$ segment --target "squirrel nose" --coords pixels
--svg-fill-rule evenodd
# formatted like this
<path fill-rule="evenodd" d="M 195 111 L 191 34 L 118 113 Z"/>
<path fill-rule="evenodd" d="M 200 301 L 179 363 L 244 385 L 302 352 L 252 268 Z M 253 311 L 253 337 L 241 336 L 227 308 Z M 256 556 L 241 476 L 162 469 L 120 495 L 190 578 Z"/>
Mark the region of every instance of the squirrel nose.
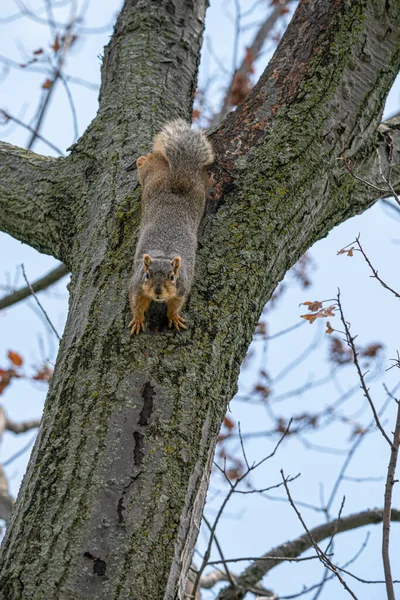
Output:
<path fill-rule="evenodd" d="M 161 286 L 156 286 L 154 289 L 155 294 L 157 295 L 161 295 L 162 291 L 162 290 Z"/>

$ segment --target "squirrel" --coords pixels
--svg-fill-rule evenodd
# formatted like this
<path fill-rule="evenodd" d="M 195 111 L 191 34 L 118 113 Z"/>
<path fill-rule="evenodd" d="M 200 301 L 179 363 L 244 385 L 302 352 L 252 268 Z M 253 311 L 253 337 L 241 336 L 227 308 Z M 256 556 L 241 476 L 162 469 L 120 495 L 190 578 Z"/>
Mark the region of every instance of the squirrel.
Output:
<path fill-rule="evenodd" d="M 191 128 L 182 118 L 166 123 L 154 139 L 153 152 L 137 159 L 138 176 L 142 189 L 141 221 L 138 241 L 135 254 L 133 273 L 129 286 L 129 295 L 132 319 L 129 325 L 132 335 L 145 330 L 144 315 L 152 301 L 167 303 L 168 327 L 174 326 L 176 330 L 186 329 L 185 320 L 179 313 L 190 291 L 194 273 L 199 225 L 204 212 L 207 186 L 209 178 L 207 168 L 215 159 L 211 144 L 200 130 Z"/>

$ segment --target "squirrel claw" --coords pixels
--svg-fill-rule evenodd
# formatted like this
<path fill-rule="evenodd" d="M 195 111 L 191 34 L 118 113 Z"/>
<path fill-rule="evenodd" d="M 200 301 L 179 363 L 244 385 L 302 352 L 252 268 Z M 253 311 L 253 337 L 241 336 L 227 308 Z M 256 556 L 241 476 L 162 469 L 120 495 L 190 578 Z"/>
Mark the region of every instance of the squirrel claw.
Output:
<path fill-rule="evenodd" d="M 171 328 L 173 323 L 176 330 L 180 332 L 180 328 L 184 329 L 188 329 L 187 328 L 184 324 L 186 321 L 181 315 L 177 314 L 176 315 L 172 315 L 168 320 L 168 324 L 169 328 Z"/>
<path fill-rule="evenodd" d="M 138 334 L 140 333 L 140 330 L 145 331 L 144 322 L 143 320 L 134 319 L 129 323 L 128 327 L 131 328 L 131 335 Z"/>

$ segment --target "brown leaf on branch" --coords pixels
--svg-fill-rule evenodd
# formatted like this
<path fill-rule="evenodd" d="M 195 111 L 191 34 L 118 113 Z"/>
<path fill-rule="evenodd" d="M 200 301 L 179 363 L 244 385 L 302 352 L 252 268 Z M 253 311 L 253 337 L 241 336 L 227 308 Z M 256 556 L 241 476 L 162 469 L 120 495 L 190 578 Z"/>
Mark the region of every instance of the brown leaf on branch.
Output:
<path fill-rule="evenodd" d="M 231 430 L 235 428 L 235 423 L 231 419 L 226 416 L 225 416 L 223 421 L 223 425 L 229 430 Z"/>
<path fill-rule="evenodd" d="M 2 393 L 6 387 L 10 384 L 12 379 L 15 378 L 19 378 L 20 376 L 14 369 L 10 369 L 6 370 L 0 369 L 0 394 L 3 394 Z"/>
<path fill-rule="evenodd" d="M 314 268 L 314 264 L 313 260 L 308 252 L 303 255 L 300 258 L 293 266 L 290 272 L 294 277 L 302 286 L 304 288 L 308 288 L 311 284 L 310 275 L 309 271 Z"/>
<path fill-rule="evenodd" d="M 251 90 L 251 86 L 247 74 L 240 71 L 237 71 L 234 76 L 232 83 L 231 90 L 231 102 L 232 106 L 236 106 L 248 95 Z"/>
<path fill-rule="evenodd" d="M 17 353 L 10 350 L 7 355 L 12 364 L 19 367 L 20 366 L 23 364 L 23 358 Z"/>
<path fill-rule="evenodd" d="M 352 433 L 350 439 L 351 439 L 357 436 L 361 436 L 365 434 L 367 431 L 368 430 L 360 425 L 355 425 L 352 431 Z"/>
<path fill-rule="evenodd" d="M 326 333 L 330 335 L 331 334 L 335 331 L 334 330 L 331 325 L 329 321 L 326 322 L 327 330 L 326 328 Z"/>
<path fill-rule="evenodd" d="M 340 339 L 336 337 L 332 337 L 330 340 L 329 355 L 329 359 L 334 363 L 338 365 L 343 365 L 352 362 L 353 356 L 351 351 Z"/>
<path fill-rule="evenodd" d="M 35 56 L 40 55 L 44 52 L 42 48 L 40 48 L 34 51 L 33 52 L 33 53 Z"/>
<path fill-rule="evenodd" d="M 380 343 L 373 343 L 366 347 L 360 354 L 363 357 L 376 357 L 377 353 L 381 350 L 383 349 L 383 345 Z"/>
<path fill-rule="evenodd" d="M 337 306 L 335 304 L 329 306 L 325 308 L 321 308 L 323 302 L 317 301 L 312 302 L 308 301 L 300 304 L 300 305 L 304 305 L 308 307 L 308 310 L 313 311 L 313 314 L 301 315 L 301 318 L 306 319 L 311 325 L 318 318 L 335 317 L 335 310 L 337 310 Z"/>
<path fill-rule="evenodd" d="M 257 324 L 256 330 L 256 334 L 258 334 L 264 336 L 265 336 L 267 331 L 266 324 L 265 322 L 261 321 Z"/>
<path fill-rule="evenodd" d="M 249 47 L 246 47 L 246 53 L 245 55 L 244 62 L 249 73 L 254 74 L 255 71 L 253 63 L 254 63 L 254 57 Z"/>
<path fill-rule="evenodd" d="M 54 82 L 50 79 L 48 79 L 42 84 L 42 88 L 45 89 L 50 89 L 52 87 L 53 83 Z"/>
<path fill-rule="evenodd" d="M 59 34 L 56 34 L 55 40 L 51 47 L 54 51 L 56 53 L 59 51 L 60 47 L 61 47 L 60 42 Z"/>
<path fill-rule="evenodd" d="M 352 257 L 354 256 L 354 247 L 353 247 L 349 249 L 342 249 L 337 252 L 337 255 L 347 254 L 347 256 Z"/>
<path fill-rule="evenodd" d="M 315 312 L 319 310 L 323 306 L 321 302 L 320 301 L 308 302 L 310 301 L 302 303 L 302 304 L 308 306 L 308 310 L 312 312 Z"/>
<path fill-rule="evenodd" d="M 49 382 L 53 373 L 53 370 L 49 367 L 47 365 L 43 365 L 41 369 L 34 375 L 32 379 L 36 381 L 44 381 Z"/>
<path fill-rule="evenodd" d="M 267 386 L 265 386 L 261 384 L 256 384 L 254 387 L 254 391 L 261 394 L 264 398 L 266 398 L 270 395 L 271 391 L 271 389 Z"/>

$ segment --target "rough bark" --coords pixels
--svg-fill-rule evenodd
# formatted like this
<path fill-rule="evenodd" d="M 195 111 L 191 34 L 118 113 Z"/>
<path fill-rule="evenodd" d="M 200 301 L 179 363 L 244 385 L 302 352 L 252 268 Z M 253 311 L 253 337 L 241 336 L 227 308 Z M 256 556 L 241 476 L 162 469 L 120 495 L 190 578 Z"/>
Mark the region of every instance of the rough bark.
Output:
<path fill-rule="evenodd" d="M 41 252 L 52 255 L 61 260 L 69 255 L 68 242 L 72 240 L 70 206 L 67 183 L 63 175 L 63 160 L 41 156 L 29 151 L 5 143 L 0 141 L 0 230 L 4 231 L 21 241 L 26 243 Z"/>
<path fill-rule="evenodd" d="M 376 178 L 376 143 L 381 144 L 384 168 L 386 143 L 377 132 L 384 100 L 400 65 L 400 6 L 369 0 L 303 1 L 272 63 L 251 96 L 212 136 L 217 150 L 216 183 L 202 237 L 195 282 L 186 310 L 189 331 L 179 334 L 160 330 L 130 339 L 127 289 L 139 219 L 139 191 L 133 166 L 137 155 L 149 149 L 150 138 L 166 119 L 190 115 L 206 2 L 126 0 L 105 55 L 99 113 L 60 170 L 68 182 L 68 197 L 62 201 L 61 214 L 68 205 L 67 230 L 54 227 L 27 238 L 25 220 L 10 218 L 1 225 L 13 235 L 49 252 L 56 248 L 72 272 L 68 319 L 46 405 L 42 425 L 4 544 L 0 567 L 0 599 L 49 599 L 183 599 L 186 579 L 199 526 L 217 434 L 228 403 L 235 392 L 238 373 L 260 313 L 283 274 L 312 243 L 348 217 L 366 209 L 378 196 L 349 176 L 339 158 L 344 151 L 353 161 L 354 169 L 367 169 Z M 0 175 L 6 182 L 6 200 L 10 165 Z M 399 148 L 398 131 L 393 125 L 393 135 Z M 42 192 L 50 206 L 52 194 Z"/>

